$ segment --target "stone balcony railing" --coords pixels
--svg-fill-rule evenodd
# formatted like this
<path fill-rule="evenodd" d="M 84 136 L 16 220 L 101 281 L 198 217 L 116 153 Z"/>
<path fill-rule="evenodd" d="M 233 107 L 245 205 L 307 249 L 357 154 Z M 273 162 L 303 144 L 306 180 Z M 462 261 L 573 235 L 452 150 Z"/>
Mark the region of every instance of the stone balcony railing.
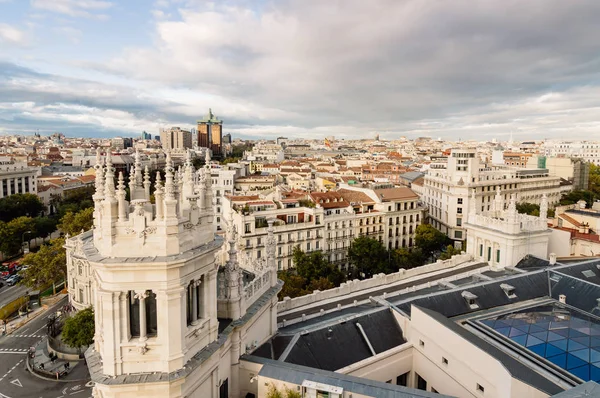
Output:
<path fill-rule="evenodd" d="M 270 288 L 270 280 L 271 276 L 270 273 L 275 271 L 267 271 L 261 275 L 257 275 L 249 284 L 244 287 L 245 305 L 246 309 L 248 308 Z"/>

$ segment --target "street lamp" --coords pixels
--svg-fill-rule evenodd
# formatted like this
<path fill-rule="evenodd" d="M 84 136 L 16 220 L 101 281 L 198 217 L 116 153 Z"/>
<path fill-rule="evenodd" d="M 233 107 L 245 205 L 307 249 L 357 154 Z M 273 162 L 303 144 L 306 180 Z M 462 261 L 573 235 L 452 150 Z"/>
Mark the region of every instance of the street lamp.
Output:
<path fill-rule="evenodd" d="M 29 230 L 30 231 L 25 231 L 22 235 L 22 242 L 21 246 L 23 254 L 26 254 L 24 248 L 24 238 L 26 234 L 30 234 L 33 232 Z M 29 253 L 30 246 L 29 248 L 29 246 L 30 242 L 28 240 L 28 248 L 27 253 Z"/>

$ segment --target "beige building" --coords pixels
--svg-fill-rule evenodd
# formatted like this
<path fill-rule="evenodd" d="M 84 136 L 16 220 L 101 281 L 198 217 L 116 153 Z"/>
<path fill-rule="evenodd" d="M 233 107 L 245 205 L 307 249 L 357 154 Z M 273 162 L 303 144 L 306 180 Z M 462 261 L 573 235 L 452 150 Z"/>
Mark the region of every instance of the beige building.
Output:
<path fill-rule="evenodd" d="M 38 169 L 27 166 L 27 163 L 23 162 L 15 162 L 4 156 L 0 161 L 0 198 L 6 197 L 16 193 L 28 193 L 37 194 L 37 178 L 39 171 Z"/>
<path fill-rule="evenodd" d="M 173 127 L 169 129 L 162 129 L 160 133 L 160 137 L 161 143 L 163 150 L 167 151 L 176 150 L 183 150 L 192 148 L 192 134 L 190 131 L 184 130 L 178 127 Z"/>

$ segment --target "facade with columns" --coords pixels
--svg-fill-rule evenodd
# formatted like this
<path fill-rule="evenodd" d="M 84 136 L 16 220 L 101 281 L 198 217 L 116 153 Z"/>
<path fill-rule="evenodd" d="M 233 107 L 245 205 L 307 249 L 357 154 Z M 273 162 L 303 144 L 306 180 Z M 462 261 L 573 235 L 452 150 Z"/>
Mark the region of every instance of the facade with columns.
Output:
<path fill-rule="evenodd" d="M 22 194 L 27 193 L 37 194 L 37 181 L 38 169 L 30 167 L 28 167 L 26 162 L 0 161 L 0 199 L 18 193 Z"/>
<path fill-rule="evenodd" d="M 276 304 L 281 282 L 277 280 L 275 268 L 275 242 L 272 231 L 268 258 L 259 263 L 237 255 L 236 232 L 228 221 L 225 248 L 221 237 L 215 237 L 210 168 L 195 170 L 188 153 L 184 167 L 176 171 L 167 152 L 164 183 L 157 174 L 152 203 L 149 170 L 143 170 L 138 155 L 129 181 L 130 201 L 126 200 L 125 182 L 121 173 L 116 179 L 109 152 L 104 160 L 97 154 L 95 204 L 93 229 L 66 240 L 70 301 L 77 310 L 92 305 L 95 312 L 95 342 L 85 354 L 97 397 L 214 397 L 243 396 L 239 381 L 239 356 L 268 339 L 276 330 Z"/>
<path fill-rule="evenodd" d="M 499 268 L 516 265 L 522 258 L 529 254 L 542 258 L 546 258 L 551 231 L 548 226 L 548 201 L 546 195 L 542 197 L 539 217 L 518 213 L 516 207 L 516 195 L 511 193 L 509 203 L 505 210 L 504 196 L 498 187 L 494 200 L 491 205 L 491 210 L 480 212 L 475 204 L 475 192 L 473 191 L 467 220 L 465 227 L 467 231 L 467 252 L 477 259 L 488 262 L 492 266 Z"/>

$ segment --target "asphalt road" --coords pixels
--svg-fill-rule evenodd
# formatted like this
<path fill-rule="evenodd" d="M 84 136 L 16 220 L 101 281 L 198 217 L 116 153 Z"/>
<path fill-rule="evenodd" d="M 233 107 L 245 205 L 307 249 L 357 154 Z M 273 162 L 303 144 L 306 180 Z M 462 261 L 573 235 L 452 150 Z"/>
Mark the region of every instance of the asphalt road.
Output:
<path fill-rule="evenodd" d="M 5 281 L 2 281 L 3 287 L 0 288 L 0 308 L 19 297 L 24 296 L 29 289 L 25 286 L 20 285 L 8 286 Z"/>
<path fill-rule="evenodd" d="M 54 313 L 56 309 L 66 303 L 66 298 L 56 304 L 47 311 L 22 327 L 16 330 L 10 335 L 0 337 L 0 398 L 65 398 L 69 397 L 82 398 L 91 398 L 91 382 L 58 382 L 41 379 L 28 372 L 25 361 L 29 347 L 33 346 L 45 336 L 47 319 L 49 315 Z"/>

